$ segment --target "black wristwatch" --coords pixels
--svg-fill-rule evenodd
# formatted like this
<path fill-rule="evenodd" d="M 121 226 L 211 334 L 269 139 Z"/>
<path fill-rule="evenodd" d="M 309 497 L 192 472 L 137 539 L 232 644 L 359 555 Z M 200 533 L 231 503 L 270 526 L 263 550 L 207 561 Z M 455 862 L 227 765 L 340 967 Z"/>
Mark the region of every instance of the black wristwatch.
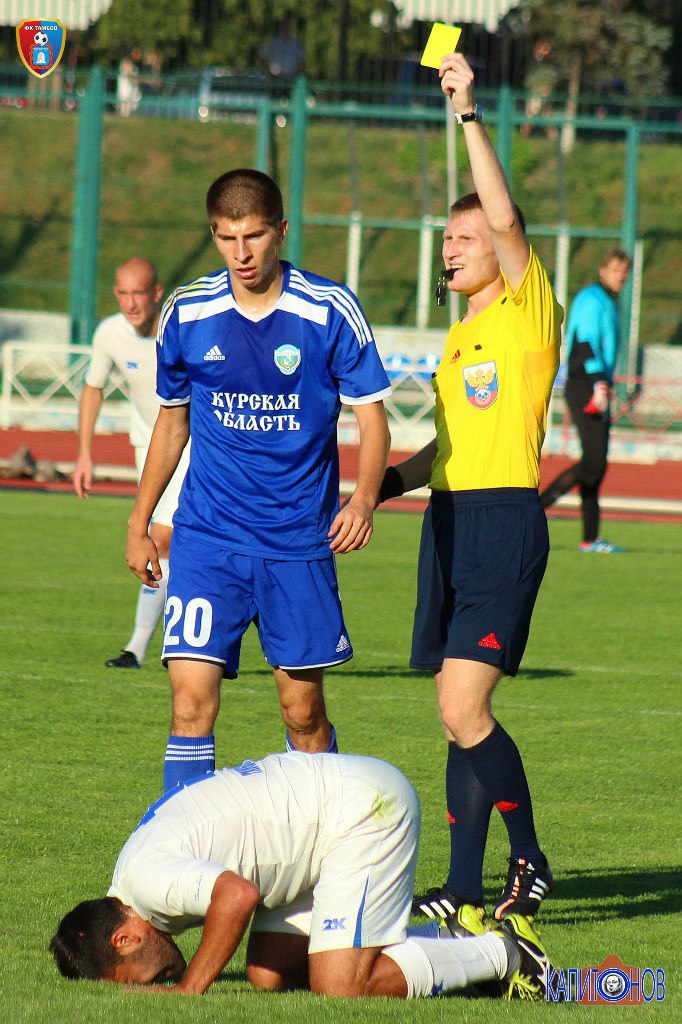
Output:
<path fill-rule="evenodd" d="M 478 122 L 482 122 L 482 112 L 476 104 L 472 111 L 464 114 L 460 114 L 455 112 L 454 116 L 457 123 L 461 125 L 465 123 L 474 121 Z"/>

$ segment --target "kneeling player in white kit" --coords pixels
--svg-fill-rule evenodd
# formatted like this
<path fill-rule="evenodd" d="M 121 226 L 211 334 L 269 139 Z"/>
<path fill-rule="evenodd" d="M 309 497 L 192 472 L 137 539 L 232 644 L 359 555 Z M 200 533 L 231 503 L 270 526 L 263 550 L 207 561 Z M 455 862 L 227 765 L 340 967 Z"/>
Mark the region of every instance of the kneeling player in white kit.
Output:
<path fill-rule="evenodd" d="M 543 999 L 548 961 L 528 920 L 514 914 L 484 934 L 452 934 L 436 922 L 408 929 L 419 837 L 420 807 L 414 788 L 396 767 L 372 758 L 347 755 L 288 753 L 211 773 L 169 792 L 149 808 L 119 856 L 108 896 L 83 902 L 63 918 L 50 947 L 64 976 L 147 985 L 172 981 L 163 991 L 203 994 L 231 959 L 252 921 L 247 953 L 247 978 L 257 989 L 276 990 L 306 987 L 319 994 L 349 997 L 369 996 L 428 997 L 483 982 L 497 982 L 498 994 Z M 188 966 L 172 936 L 203 924 L 203 937 Z"/>

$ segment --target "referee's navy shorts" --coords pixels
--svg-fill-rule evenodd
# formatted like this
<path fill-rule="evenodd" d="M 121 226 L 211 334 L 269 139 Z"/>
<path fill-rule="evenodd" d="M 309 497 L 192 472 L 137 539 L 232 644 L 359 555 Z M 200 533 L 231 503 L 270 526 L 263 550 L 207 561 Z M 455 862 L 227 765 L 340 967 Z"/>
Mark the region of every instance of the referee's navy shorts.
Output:
<path fill-rule="evenodd" d="M 448 492 L 434 491 L 423 521 L 418 570 L 418 587 L 410 664 L 412 668 L 439 671 L 445 658 L 472 660 L 499 666 L 507 675 L 516 675 L 526 646 L 534 604 L 546 568 L 549 551 L 547 521 L 535 488 L 501 488 Z"/>

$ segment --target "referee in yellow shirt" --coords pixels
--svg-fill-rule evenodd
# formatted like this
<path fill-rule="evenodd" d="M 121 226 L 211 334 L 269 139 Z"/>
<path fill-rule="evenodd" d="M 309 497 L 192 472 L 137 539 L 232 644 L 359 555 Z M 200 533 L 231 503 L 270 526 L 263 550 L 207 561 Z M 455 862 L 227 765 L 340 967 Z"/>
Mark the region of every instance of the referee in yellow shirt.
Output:
<path fill-rule="evenodd" d="M 545 270 L 526 239 L 522 214 L 513 202 L 504 173 L 486 133 L 473 94 L 473 72 L 462 54 L 449 54 L 440 65 L 441 89 L 450 99 L 463 132 L 476 191 L 459 199 L 451 208 L 444 234 L 442 251 L 448 288 L 467 297 L 467 312 L 449 331 L 444 353 L 433 380 L 436 397 L 436 439 L 411 458 L 386 470 L 380 501 L 428 484 L 432 493 L 422 530 L 411 667 L 434 672 L 440 713 L 448 744 L 446 794 L 451 840 L 451 866 L 445 883 L 414 899 L 413 911 L 446 919 L 453 932 L 476 930 L 484 919 L 482 865 L 492 807 L 501 812 L 510 840 L 510 872 L 493 916 L 499 919 L 512 912 L 533 916 L 552 886 L 552 873 L 536 837 L 530 793 L 518 747 L 492 714 L 491 697 L 503 674 L 516 675 L 526 644 L 534 605 L 547 563 L 549 542 L 546 519 L 538 497 L 538 467 L 552 385 L 558 366 L 562 315 Z"/>

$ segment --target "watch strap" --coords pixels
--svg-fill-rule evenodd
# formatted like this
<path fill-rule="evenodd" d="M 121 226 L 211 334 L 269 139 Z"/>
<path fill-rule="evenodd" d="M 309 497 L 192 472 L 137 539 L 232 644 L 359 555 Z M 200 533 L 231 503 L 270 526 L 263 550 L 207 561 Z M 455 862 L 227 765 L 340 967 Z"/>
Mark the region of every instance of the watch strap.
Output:
<path fill-rule="evenodd" d="M 476 104 L 472 111 L 462 114 L 455 112 L 455 119 L 459 125 L 473 121 L 482 122 L 482 114 L 478 106 Z"/>

